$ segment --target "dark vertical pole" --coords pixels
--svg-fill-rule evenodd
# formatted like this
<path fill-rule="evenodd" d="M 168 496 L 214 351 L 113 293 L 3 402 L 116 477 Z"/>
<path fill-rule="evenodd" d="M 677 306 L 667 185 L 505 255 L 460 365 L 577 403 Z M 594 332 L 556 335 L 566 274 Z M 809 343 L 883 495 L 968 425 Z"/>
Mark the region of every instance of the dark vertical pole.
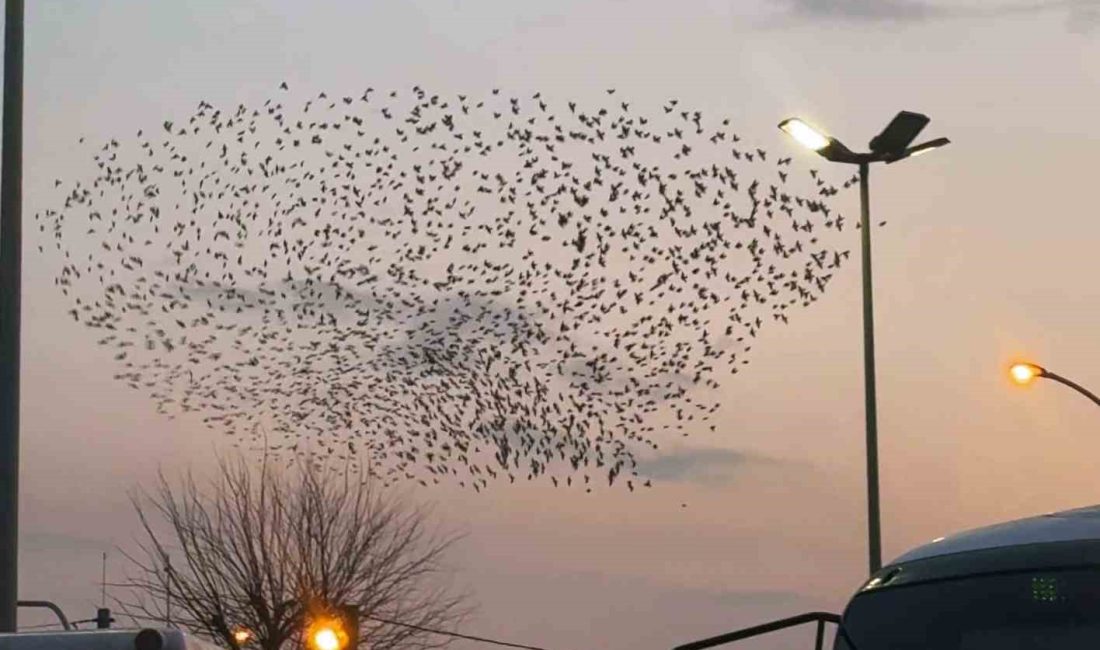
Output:
<path fill-rule="evenodd" d="M 6 0 L 4 35 L 4 63 L 2 145 L 0 179 L 0 632 L 16 632 L 18 560 L 18 499 L 20 374 L 21 254 L 22 238 L 21 225 L 23 63 L 23 0 Z"/>
<path fill-rule="evenodd" d="M 868 532 L 870 573 L 874 575 L 881 567 L 881 545 L 877 445 L 877 415 L 875 381 L 874 341 L 871 252 L 871 230 L 869 200 L 869 162 L 860 162 L 862 271 L 865 381 L 865 404 L 868 506 Z"/>
<path fill-rule="evenodd" d="M 165 627 L 171 627 L 171 608 L 172 586 L 172 570 L 169 556 L 165 556 L 166 569 L 167 575 L 165 613 Z"/>

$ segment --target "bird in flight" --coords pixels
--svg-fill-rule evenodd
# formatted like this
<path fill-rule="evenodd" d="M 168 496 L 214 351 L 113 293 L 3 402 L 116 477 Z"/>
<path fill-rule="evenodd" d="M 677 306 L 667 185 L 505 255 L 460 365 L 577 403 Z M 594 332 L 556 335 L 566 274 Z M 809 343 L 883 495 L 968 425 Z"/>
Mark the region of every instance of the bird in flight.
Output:
<path fill-rule="evenodd" d="M 482 491 L 491 481 L 551 479 L 560 489 L 593 488 L 592 476 L 649 487 L 639 468 L 639 455 L 657 452 L 657 441 L 714 426 L 721 377 L 743 371 L 752 337 L 819 299 L 847 256 L 842 217 L 828 206 L 832 184 L 754 146 L 742 157 L 730 148 L 729 119 L 715 120 L 670 100 L 657 111 L 596 93 L 600 102 L 558 101 L 542 92 L 531 107 L 494 89 L 486 97 L 438 95 L 418 86 L 401 97 L 395 89 L 355 103 L 348 94 L 317 95 L 294 107 L 287 101 L 217 107 L 203 101 L 194 114 L 163 121 L 163 136 L 111 139 L 91 153 L 88 176 L 55 183 L 56 205 L 36 215 L 42 251 L 56 264 L 56 283 L 75 321 L 96 332 L 99 344 L 111 350 L 114 379 L 145 395 L 168 417 L 191 417 L 247 446 L 284 454 L 310 452 L 365 463 L 391 481 L 453 482 Z"/>

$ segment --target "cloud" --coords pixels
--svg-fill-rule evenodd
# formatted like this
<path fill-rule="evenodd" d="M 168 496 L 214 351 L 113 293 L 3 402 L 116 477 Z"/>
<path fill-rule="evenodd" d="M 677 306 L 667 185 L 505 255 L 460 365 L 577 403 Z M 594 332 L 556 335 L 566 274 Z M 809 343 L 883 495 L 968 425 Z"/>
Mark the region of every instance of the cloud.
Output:
<path fill-rule="evenodd" d="M 1100 6 L 1094 5 L 1087 5 L 1082 4 L 1077 6 L 1072 7 L 1067 18 L 1067 28 L 1070 32 L 1078 34 L 1089 34 L 1094 32 L 1100 25 Z"/>
<path fill-rule="evenodd" d="M 909 21 L 922 20 L 941 14 L 943 10 L 918 0 L 788 0 L 789 12 L 793 14 L 813 18 L 836 18 L 872 21 Z"/>
<path fill-rule="evenodd" d="M 777 467 L 798 464 L 794 461 L 773 458 L 750 452 L 739 451 L 725 448 L 691 448 L 666 453 L 644 460 L 639 460 L 639 474 L 657 480 L 696 483 L 708 485 L 720 485 L 728 483 L 735 479 L 740 469 L 764 465 Z"/>
<path fill-rule="evenodd" d="M 785 0 L 786 9 L 785 14 L 788 18 L 819 20 L 837 19 L 854 22 L 903 23 L 913 23 L 933 19 L 968 18 L 994 18 L 1011 15 L 1044 13 L 1054 11 L 1066 11 L 1069 30 L 1076 33 L 1089 33 L 1100 23 L 1100 10 L 1096 6 L 1095 0 L 1040 0 L 993 3 L 987 2 L 965 6 L 940 4 L 922 0 Z"/>

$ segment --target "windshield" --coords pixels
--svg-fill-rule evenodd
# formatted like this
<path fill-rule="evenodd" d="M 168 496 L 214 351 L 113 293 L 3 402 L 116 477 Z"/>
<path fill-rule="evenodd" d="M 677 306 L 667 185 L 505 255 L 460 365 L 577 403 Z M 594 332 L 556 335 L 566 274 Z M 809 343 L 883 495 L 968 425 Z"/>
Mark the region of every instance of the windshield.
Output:
<path fill-rule="evenodd" d="M 1082 648 L 1100 648 L 1100 568 L 988 575 L 885 589 L 856 596 L 844 614 L 844 634 L 838 634 L 835 646 L 838 650 L 913 650 L 931 648 L 937 650 L 1063 650 Z"/>

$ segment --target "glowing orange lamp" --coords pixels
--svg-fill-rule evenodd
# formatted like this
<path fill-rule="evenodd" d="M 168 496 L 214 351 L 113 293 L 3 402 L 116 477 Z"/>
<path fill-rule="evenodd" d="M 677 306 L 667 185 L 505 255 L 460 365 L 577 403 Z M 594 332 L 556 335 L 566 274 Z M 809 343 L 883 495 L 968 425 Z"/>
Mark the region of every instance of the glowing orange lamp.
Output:
<path fill-rule="evenodd" d="M 1009 369 L 1009 373 L 1014 382 L 1021 385 L 1026 385 L 1030 383 L 1037 377 L 1042 377 L 1045 373 L 1044 369 L 1034 364 L 1025 362 L 1013 364 Z"/>
<path fill-rule="evenodd" d="M 1038 377 L 1049 379 L 1070 387 L 1096 404 L 1100 407 L 1100 397 L 1080 385 L 1045 368 L 1029 362 L 1018 362 L 1009 367 L 1009 373 L 1014 382 L 1020 385 L 1026 385 Z"/>
<path fill-rule="evenodd" d="M 336 618 L 323 618 L 313 622 L 307 633 L 307 639 L 311 650 L 343 650 L 347 647 L 349 638 L 341 621 Z"/>

